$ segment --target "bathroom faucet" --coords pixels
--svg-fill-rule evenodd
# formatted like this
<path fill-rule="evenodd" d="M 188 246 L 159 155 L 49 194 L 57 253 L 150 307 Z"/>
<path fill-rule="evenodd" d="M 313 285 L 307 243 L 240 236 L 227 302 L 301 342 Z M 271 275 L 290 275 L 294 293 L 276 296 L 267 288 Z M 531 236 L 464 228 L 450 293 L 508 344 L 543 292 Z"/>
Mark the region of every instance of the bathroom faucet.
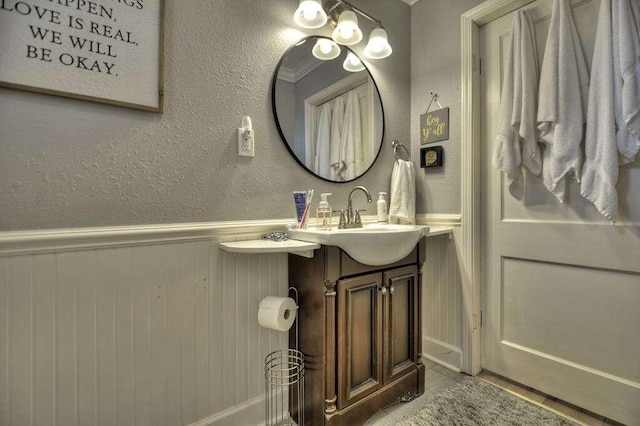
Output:
<path fill-rule="evenodd" d="M 346 215 L 346 222 L 341 229 L 348 228 L 362 228 L 359 211 L 365 211 L 356 209 L 356 213 L 354 214 L 352 204 L 352 197 L 353 193 L 357 190 L 364 192 L 367 198 L 367 202 L 371 204 L 372 200 L 369 191 L 365 187 L 361 186 L 357 186 L 349 193 L 348 200 L 347 210 Z M 342 226 L 342 220 L 341 223 Z"/>

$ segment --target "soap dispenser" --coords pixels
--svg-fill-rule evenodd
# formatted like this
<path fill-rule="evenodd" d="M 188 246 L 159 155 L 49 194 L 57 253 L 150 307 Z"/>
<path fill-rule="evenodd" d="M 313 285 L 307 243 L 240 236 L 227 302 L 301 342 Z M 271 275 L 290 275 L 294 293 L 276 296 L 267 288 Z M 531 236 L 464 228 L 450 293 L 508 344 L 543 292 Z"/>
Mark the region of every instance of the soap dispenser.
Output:
<path fill-rule="evenodd" d="M 377 202 L 377 219 L 378 223 L 387 223 L 387 204 L 385 198 L 386 192 L 379 192 L 379 198 Z"/>
<path fill-rule="evenodd" d="M 332 224 L 332 211 L 327 200 L 328 196 L 332 195 L 332 193 L 321 193 L 321 200 L 319 203 L 316 213 L 316 226 L 318 230 L 323 230 L 330 231 Z"/>

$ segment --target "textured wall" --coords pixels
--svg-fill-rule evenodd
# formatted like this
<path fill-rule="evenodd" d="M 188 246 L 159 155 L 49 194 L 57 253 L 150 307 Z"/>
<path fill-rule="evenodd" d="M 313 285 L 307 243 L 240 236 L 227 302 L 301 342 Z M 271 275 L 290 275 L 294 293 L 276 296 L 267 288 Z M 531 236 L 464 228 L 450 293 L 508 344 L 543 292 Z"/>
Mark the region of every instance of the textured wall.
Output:
<path fill-rule="evenodd" d="M 411 133 L 412 157 L 415 163 L 419 161 L 420 133 L 420 115 L 424 113 L 431 98 L 430 92 L 439 93 L 443 107 L 450 107 L 450 127 L 449 140 L 434 144 L 444 146 L 444 168 L 430 170 L 418 169 L 416 182 L 417 188 L 416 213 L 460 213 L 461 206 L 460 163 L 461 107 L 460 66 L 461 45 L 460 36 L 460 15 L 479 4 L 483 0 L 422 0 L 411 7 Z"/>
<path fill-rule="evenodd" d="M 241 1 L 165 0 L 165 113 L 160 115 L 91 103 L 4 89 L 0 89 L 0 229 L 6 230 L 275 218 L 293 217 L 291 190 L 315 188 L 317 192 L 333 192 L 335 208 L 345 205 L 349 190 L 356 184 L 363 184 L 372 191 L 388 190 L 393 155 L 388 142 L 394 138 L 407 141 L 409 137 L 410 55 L 410 8 L 398 0 L 358 0 L 353 2 L 383 20 L 395 53 L 388 59 L 368 64 L 379 86 L 386 114 L 386 133 L 383 153 L 376 164 L 365 176 L 350 184 L 328 184 L 306 173 L 289 155 L 278 135 L 271 110 L 270 88 L 272 74 L 281 55 L 292 42 L 305 35 L 292 27 L 292 16 L 298 2 L 294 0 L 245 0 Z M 243 115 L 251 115 L 256 133 L 256 158 L 238 157 L 236 130 Z M 328 27 L 317 33 L 329 35 Z M 363 22 L 361 26 L 369 31 L 371 26 Z M 360 54 L 363 45 L 354 49 Z"/>

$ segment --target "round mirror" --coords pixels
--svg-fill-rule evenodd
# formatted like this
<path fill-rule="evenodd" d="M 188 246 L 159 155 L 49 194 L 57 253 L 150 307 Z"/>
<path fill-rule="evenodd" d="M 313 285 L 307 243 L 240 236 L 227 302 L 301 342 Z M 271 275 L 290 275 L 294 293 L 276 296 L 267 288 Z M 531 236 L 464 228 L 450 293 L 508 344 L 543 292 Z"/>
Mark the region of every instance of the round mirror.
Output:
<path fill-rule="evenodd" d="M 321 179 L 334 182 L 348 182 L 360 177 L 370 169 L 380 152 L 384 130 L 384 116 L 382 104 L 377 86 L 370 73 L 354 52 L 345 46 L 339 46 L 329 38 L 318 36 L 311 36 L 303 39 L 287 50 L 279 62 L 274 75 L 272 91 L 273 110 L 278 130 L 287 149 L 301 166 Z"/>

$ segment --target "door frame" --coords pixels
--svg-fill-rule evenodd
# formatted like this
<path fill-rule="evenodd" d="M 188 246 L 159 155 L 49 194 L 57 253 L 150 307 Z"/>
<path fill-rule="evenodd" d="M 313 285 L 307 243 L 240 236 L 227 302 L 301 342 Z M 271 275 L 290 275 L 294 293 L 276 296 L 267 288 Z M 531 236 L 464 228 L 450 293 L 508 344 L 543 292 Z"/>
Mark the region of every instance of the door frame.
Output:
<path fill-rule="evenodd" d="M 478 374 L 482 369 L 482 335 L 480 327 L 482 299 L 481 250 L 482 245 L 481 224 L 481 183 L 480 120 L 481 116 L 480 105 L 480 86 L 479 35 L 480 27 L 536 0 L 488 0 L 461 15 L 461 149 L 461 231 L 462 241 L 458 249 L 460 262 L 464 318 L 462 326 L 462 370 L 473 375 Z"/>

